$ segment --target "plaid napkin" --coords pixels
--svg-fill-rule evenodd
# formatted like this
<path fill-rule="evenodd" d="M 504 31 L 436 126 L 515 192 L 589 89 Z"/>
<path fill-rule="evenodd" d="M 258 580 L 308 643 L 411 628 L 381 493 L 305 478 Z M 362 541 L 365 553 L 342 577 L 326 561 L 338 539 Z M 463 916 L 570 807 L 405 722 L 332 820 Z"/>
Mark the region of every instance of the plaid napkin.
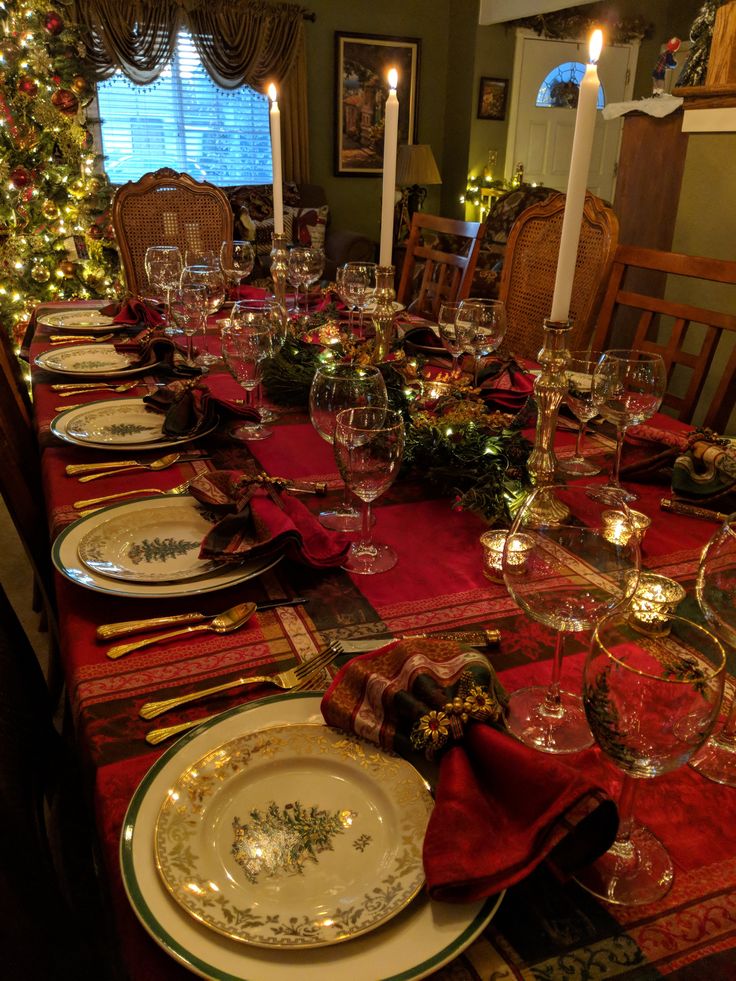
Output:
<path fill-rule="evenodd" d="M 555 757 L 528 748 L 501 730 L 505 694 L 488 662 L 479 652 L 466 650 L 454 641 L 403 640 L 352 660 L 340 670 L 322 700 L 324 721 L 406 756 L 440 756 L 434 808 L 425 836 L 423 856 L 428 889 L 433 899 L 464 903 L 495 893 L 521 880 L 545 859 L 563 878 L 595 860 L 609 848 L 617 831 L 616 805 L 576 770 Z"/>
<path fill-rule="evenodd" d="M 164 317 L 153 307 L 138 297 L 133 297 L 121 302 L 114 302 L 102 308 L 100 312 L 107 316 L 112 316 L 115 323 L 119 324 L 136 325 L 151 327 L 158 327 L 164 324 Z"/>
<path fill-rule="evenodd" d="M 143 400 L 151 411 L 166 413 L 162 429 L 165 434 L 173 438 L 181 438 L 219 425 L 223 417 L 230 416 L 255 421 L 260 421 L 260 415 L 256 409 L 246 406 L 242 406 L 214 397 L 207 388 L 190 381 L 175 381 L 146 396 Z"/>
<path fill-rule="evenodd" d="M 290 558 L 317 569 L 339 566 L 344 560 L 350 545 L 350 539 L 345 535 L 325 530 L 302 503 L 286 494 L 281 497 L 273 488 L 270 493 L 254 478 L 237 471 L 215 471 L 197 477 L 190 485 L 188 492 L 199 501 L 223 512 L 223 516 L 203 540 L 199 558 L 230 562 L 240 562 L 247 558 L 260 558 L 284 553 Z"/>

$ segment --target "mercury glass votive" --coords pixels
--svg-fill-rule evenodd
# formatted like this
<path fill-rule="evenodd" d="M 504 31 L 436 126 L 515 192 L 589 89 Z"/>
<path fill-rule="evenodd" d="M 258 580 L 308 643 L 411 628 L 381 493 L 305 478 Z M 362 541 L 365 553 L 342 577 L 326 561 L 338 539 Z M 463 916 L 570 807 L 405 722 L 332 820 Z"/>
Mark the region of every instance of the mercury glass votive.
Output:
<path fill-rule="evenodd" d="M 483 549 L 483 573 L 486 578 L 497 583 L 503 583 L 503 560 L 504 550 L 509 533 L 507 529 L 485 531 L 480 537 L 480 542 Z M 509 542 L 507 562 L 509 566 L 522 573 L 526 565 L 528 551 L 532 544 L 530 539 L 523 535 L 515 535 Z"/>
<path fill-rule="evenodd" d="M 651 524 L 651 518 L 645 514 L 629 508 L 630 522 L 622 511 L 614 510 L 607 510 L 602 513 L 603 528 L 602 532 L 605 539 L 613 544 L 627 545 L 631 534 L 631 521 L 634 524 L 634 530 L 640 541 Z"/>
<path fill-rule="evenodd" d="M 660 635 L 668 632 L 670 618 L 686 595 L 685 589 L 676 581 L 655 573 L 642 572 L 639 577 L 638 584 L 631 602 L 631 617 L 638 628 L 645 632 Z"/>

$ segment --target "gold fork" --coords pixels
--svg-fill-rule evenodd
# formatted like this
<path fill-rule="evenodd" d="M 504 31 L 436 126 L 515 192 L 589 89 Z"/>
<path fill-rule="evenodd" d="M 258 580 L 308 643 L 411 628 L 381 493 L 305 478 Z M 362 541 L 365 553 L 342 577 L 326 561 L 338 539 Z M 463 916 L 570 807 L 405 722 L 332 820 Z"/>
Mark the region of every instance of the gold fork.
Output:
<path fill-rule="evenodd" d="M 269 683 L 286 690 L 293 690 L 307 678 L 312 678 L 322 669 L 332 662 L 343 651 L 340 642 L 334 642 L 310 659 L 286 671 L 271 675 L 253 675 L 235 679 L 231 681 L 164 700 L 145 703 L 139 710 L 139 715 L 145 719 L 151 719 L 181 705 L 225 691 L 252 683 Z"/>
<path fill-rule="evenodd" d="M 90 499 L 81 500 L 74 502 L 73 507 L 80 511 L 80 516 L 84 516 L 99 509 L 91 506 L 100 504 L 125 497 L 134 497 L 147 494 L 168 495 L 182 495 L 186 494 L 192 481 L 188 480 L 169 489 L 153 488 L 145 488 L 125 491 Z"/>

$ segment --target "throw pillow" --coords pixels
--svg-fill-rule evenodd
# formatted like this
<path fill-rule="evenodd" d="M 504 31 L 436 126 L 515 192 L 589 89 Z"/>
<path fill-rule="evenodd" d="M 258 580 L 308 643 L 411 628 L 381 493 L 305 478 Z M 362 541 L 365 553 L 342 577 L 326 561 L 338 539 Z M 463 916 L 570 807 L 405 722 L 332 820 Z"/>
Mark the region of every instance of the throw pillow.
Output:
<path fill-rule="evenodd" d="M 272 247 L 272 237 L 274 229 L 273 215 L 262 221 L 254 221 L 254 244 L 257 260 L 264 270 L 270 269 L 270 254 Z M 288 241 L 292 240 L 293 232 L 293 209 L 284 207 L 284 233 Z"/>

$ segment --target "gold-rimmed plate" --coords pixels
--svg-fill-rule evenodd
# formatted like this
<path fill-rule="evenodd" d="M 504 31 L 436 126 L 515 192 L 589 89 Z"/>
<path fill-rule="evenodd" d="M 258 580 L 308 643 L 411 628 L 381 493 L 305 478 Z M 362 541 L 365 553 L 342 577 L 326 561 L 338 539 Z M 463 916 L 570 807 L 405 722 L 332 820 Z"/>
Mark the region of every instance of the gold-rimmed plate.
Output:
<path fill-rule="evenodd" d="M 43 315 L 38 318 L 38 323 L 61 332 L 81 332 L 93 334 L 98 333 L 104 334 L 116 329 L 123 329 L 128 325 L 116 324 L 113 317 L 102 313 L 99 309 L 91 308 L 77 308 Z"/>
<path fill-rule="evenodd" d="M 407 761 L 342 731 L 322 726 L 290 725 L 233 738 L 188 766 L 171 786 L 159 814 L 154 837 L 157 868 L 173 898 L 197 920 L 230 939 L 273 949 L 300 949 L 336 944 L 372 930 L 402 911 L 418 893 L 424 881 L 421 850 L 425 830 L 433 804 L 425 781 Z"/>

